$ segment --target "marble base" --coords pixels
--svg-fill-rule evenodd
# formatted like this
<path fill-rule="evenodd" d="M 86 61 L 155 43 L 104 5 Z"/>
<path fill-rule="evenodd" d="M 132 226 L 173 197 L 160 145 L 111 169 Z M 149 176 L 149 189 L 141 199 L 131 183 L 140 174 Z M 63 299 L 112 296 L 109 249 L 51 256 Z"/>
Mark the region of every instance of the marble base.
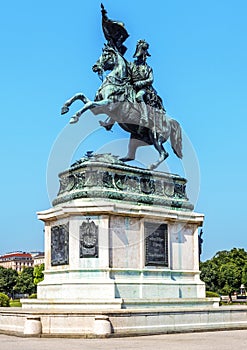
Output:
<path fill-rule="evenodd" d="M 123 302 L 122 298 L 102 299 L 81 299 L 77 297 L 77 298 L 73 300 L 65 299 L 59 299 L 55 298 L 51 299 L 22 299 L 21 301 L 23 310 L 55 310 L 53 311 L 62 310 L 67 310 L 72 311 L 79 310 L 77 311 L 88 310 L 94 310 L 99 311 L 108 310 L 119 310 L 122 308 Z"/>
<path fill-rule="evenodd" d="M 81 311 L 95 310 L 95 312 L 100 311 L 105 311 L 127 309 L 133 312 L 133 310 L 155 310 L 156 313 L 159 310 L 175 308 L 192 308 L 196 309 L 205 308 L 215 308 L 219 307 L 219 298 L 182 298 L 138 299 L 129 299 L 115 298 L 110 300 L 108 299 L 78 299 L 74 300 L 62 299 L 58 300 L 54 299 L 22 299 L 21 301 L 23 310 L 52 310 L 56 311 L 60 310 Z"/>
<path fill-rule="evenodd" d="M 106 157 L 96 156 L 86 159 L 60 175 L 60 189 L 51 209 L 38 213 L 39 219 L 45 222 L 45 263 L 44 280 L 38 286 L 38 301 L 23 301 L 23 308 L 51 308 L 62 307 L 66 309 L 83 309 L 87 307 L 94 310 L 148 307 L 162 307 L 162 303 L 167 304 L 168 300 L 199 300 L 205 300 L 205 285 L 200 279 L 198 252 L 198 228 L 203 224 L 203 215 L 192 211 L 193 207 L 186 196 L 186 180 L 174 174 L 161 173 L 128 166 L 109 155 Z"/>
<path fill-rule="evenodd" d="M 107 337 L 112 336 L 117 337 L 135 335 L 144 335 L 181 332 L 210 331 L 237 329 L 247 329 L 246 306 L 227 306 L 215 308 L 203 306 L 194 308 L 188 305 L 184 308 L 182 304 L 175 308 L 175 301 L 169 300 L 170 307 L 161 307 L 158 309 L 149 309 L 145 308 L 136 310 L 102 310 L 101 312 L 94 310 L 50 310 L 41 309 L 23 310 L 19 308 L 1 308 L 0 313 L 0 333 L 13 334 L 20 336 L 25 336 L 28 330 L 29 335 L 47 337 L 51 336 L 72 337 Z M 32 324 L 27 327 L 27 321 L 33 318 L 40 319 L 41 327 Z M 200 305 L 200 300 L 194 300 L 196 305 Z M 43 333 L 38 334 L 39 330 Z"/>

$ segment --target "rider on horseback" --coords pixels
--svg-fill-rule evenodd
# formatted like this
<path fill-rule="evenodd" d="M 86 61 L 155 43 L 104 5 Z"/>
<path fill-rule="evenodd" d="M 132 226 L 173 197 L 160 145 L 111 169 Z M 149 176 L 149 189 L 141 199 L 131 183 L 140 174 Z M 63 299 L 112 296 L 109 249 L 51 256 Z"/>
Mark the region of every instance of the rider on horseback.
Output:
<path fill-rule="evenodd" d="M 138 103 L 141 115 L 139 122 L 139 127 L 138 132 L 142 133 L 144 131 L 144 127 L 151 127 L 154 125 L 150 125 L 150 121 L 148 117 L 148 113 L 147 104 L 153 107 L 157 107 L 164 110 L 161 98 L 157 94 L 155 90 L 152 85 L 153 81 L 153 71 L 151 67 L 146 63 L 146 59 L 151 56 L 148 51 L 149 45 L 145 40 L 138 40 L 135 52 L 133 56 L 136 60 L 132 63 L 129 63 L 129 72 L 131 79 L 131 83 L 133 87 L 136 92 L 135 98 Z M 111 118 L 107 118 L 104 122 L 100 120 L 100 125 L 110 131 L 115 121 Z"/>
<path fill-rule="evenodd" d="M 133 56 L 136 60 L 130 64 L 130 73 L 132 81 L 133 86 L 136 92 L 136 101 L 140 104 L 141 116 L 139 122 L 139 132 L 143 131 L 143 127 L 147 127 L 149 125 L 148 116 L 146 96 L 147 89 L 152 86 L 153 80 L 153 73 L 152 69 L 146 62 L 147 56 L 151 56 L 148 51 L 149 45 L 145 40 L 138 40 L 136 47 L 136 50 Z"/>
<path fill-rule="evenodd" d="M 176 120 L 168 118 L 161 99 L 153 87 L 153 73 L 151 68 L 147 65 L 146 60 L 149 55 L 148 51 L 149 45 L 145 40 L 139 40 L 136 46 L 136 50 L 134 55 L 135 61 L 131 63 L 126 61 L 123 56 L 126 50 L 123 43 L 128 36 L 128 34 L 122 22 L 109 20 L 106 13 L 102 5 L 102 22 L 103 30 L 107 43 L 104 48 L 102 54 L 93 67 L 93 71 L 101 75 L 106 71 L 110 71 L 103 80 L 101 85 L 96 93 L 94 100 L 90 100 L 85 94 L 81 93 L 76 94 L 64 103 L 61 113 L 64 114 L 68 112 L 71 105 L 77 100 L 81 100 L 85 105 L 71 117 L 70 122 L 72 124 L 77 123 L 82 114 L 88 110 L 92 111 L 94 115 L 104 114 L 108 115 L 109 120 L 99 123 L 109 131 L 115 121 L 116 121 L 122 129 L 130 133 L 130 137 L 128 149 L 128 154 L 120 160 L 126 162 L 135 159 L 136 150 L 143 145 L 153 145 L 160 155 L 159 159 L 154 163 L 150 164 L 149 169 L 154 169 L 168 157 L 168 154 L 162 145 L 170 138 L 172 148 L 175 154 L 182 159 L 182 131 L 180 125 Z"/>

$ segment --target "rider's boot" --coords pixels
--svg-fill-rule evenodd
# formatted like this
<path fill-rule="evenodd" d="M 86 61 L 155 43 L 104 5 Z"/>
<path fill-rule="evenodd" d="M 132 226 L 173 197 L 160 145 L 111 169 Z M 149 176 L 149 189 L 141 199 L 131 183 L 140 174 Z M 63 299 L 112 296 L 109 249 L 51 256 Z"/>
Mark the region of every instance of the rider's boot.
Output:
<path fill-rule="evenodd" d="M 140 134 L 143 134 L 145 130 L 145 127 L 148 127 L 148 115 L 147 106 L 144 101 L 139 104 L 140 105 L 141 117 L 139 123 L 138 131 L 136 131 Z"/>

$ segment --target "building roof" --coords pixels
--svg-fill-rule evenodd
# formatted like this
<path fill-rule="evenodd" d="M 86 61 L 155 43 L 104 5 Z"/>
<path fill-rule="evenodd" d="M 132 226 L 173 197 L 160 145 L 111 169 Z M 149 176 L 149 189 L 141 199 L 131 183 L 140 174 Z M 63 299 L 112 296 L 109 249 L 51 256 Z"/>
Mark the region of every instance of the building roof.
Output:
<path fill-rule="evenodd" d="M 14 258 L 28 258 L 32 259 L 32 255 L 30 253 L 22 252 L 16 252 L 12 253 L 8 253 L 4 255 L 0 256 L 0 260 L 2 260 Z"/>
<path fill-rule="evenodd" d="M 44 253 L 40 253 L 40 254 L 33 256 L 33 259 L 37 259 L 44 258 Z"/>

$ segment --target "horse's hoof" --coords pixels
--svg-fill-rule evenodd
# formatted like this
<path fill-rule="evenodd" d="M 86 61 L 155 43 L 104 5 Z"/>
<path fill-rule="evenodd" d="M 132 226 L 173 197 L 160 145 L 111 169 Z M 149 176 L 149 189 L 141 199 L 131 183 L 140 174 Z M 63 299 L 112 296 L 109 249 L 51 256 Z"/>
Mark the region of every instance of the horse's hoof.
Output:
<path fill-rule="evenodd" d="M 127 157 L 123 157 L 123 158 L 118 159 L 123 162 L 126 162 L 134 160 L 134 158 Z"/>
<path fill-rule="evenodd" d="M 72 116 L 69 122 L 70 124 L 74 124 L 78 122 L 79 120 L 80 119 L 76 116 Z"/>
<path fill-rule="evenodd" d="M 63 106 L 61 110 L 61 113 L 62 115 L 67 113 L 69 110 L 70 109 L 66 106 Z"/>
<path fill-rule="evenodd" d="M 155 169 L 157 166 L 158 165 L 152 164 L 148 166 L 148 170 L 152 170 L 151 171 Z"/>

